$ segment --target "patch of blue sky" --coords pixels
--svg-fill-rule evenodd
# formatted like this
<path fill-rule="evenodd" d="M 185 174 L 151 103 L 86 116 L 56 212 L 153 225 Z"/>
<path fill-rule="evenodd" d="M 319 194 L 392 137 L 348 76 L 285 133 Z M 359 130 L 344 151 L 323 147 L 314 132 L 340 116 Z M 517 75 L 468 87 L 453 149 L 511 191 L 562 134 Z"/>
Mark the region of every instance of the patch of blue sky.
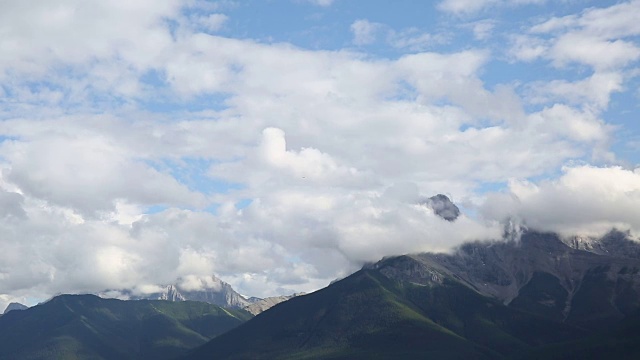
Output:
<path fill-rule="evenodd" d="M 225 194 L 235 190 L 240 190 L 244 188 L 244 184 L 230 182 L 223 180 L 211 177 L 208 173 L 211 166 L 218 162 L 212 159 L 196 158 L 182 158 L 177 160 L 171 159 L 165 159 L 161 161 L 147 161 L 147 164 L 161 172 L 167 172 L 173 176 L 176 180 L 191 190 L 207 195 L 218 194 Z"/>
<path fill-rule="evenodd" d="M 236 209 L 240 210 L 245 208 L 251 205 L 253 201 L 253 199 L 251 199 L 245 198 L 247 199 L 242 199 L 235 203 L 235 205 Z"/>
<path fill-rule="evenodd" d="M 201 212 L 207 212 L 216 215 L 220 207 L 220 204 L 214 203 L 203 208 L 181 207 L 181 209 L 194 211 Z M 147 215 L 152 215 L 161 213 L 170 208 L 170 207 L 164 204 L 157 204 L 146 207 L 147 208 L 142 212 Z"/>
<path fill-rule="evenodd" d="M 0 143 L 7 141 L 13 141 L 20 140 L 20 137 L 10 135 L 6 135 L 0 134 Z"/>
<path fill-rule="evenodd" d="M 168 206 L 160 204 L 155 204 L 157 205 L 153 205 L 146 208 L 144 212 L 146 214 L 151 215 L 155 214 L 160 213 L 168 209 Z"/>
<path fill-rule="evenodd" d="M 343 47 L 348 37 L 348 25 L 339 23 L 339 18 L 344 15 L 335 16 L 336 12 L 334 6 L 340 6 L 339 2 L 328 8 L 318 7 L 304 2 L 274 1 L 249 1 L 241 2 L 235 7 L 231 8 L 224 12 L 229 18 L 225 25 L 219 32 L 223 35 L 238 38 L 247 38 L 268 43 L 286 42 L 304 48 L 311 48 L 334 49 Z M 286 14 L 285 19 L 282 14 Z"/>
<path fill-rule="evenodd" d="M 143 99 L 137 104 L 144 109 L 153 112 L 166 114 L 167 113 L 192 112 L 209 111 L 223 111 L 229 108 L 227 101 L 231 95 L 216 93 L 206 93 L 184 99 L 173 97 L 155 97 Z"/>
<path fill-rule="evenodd" d="M 300 256 L 296 255 L 292 255 L 285 258 L 285 260 L 287 263 L 296 264 L 302 263 L 304 262 L 302 258 Z"/>
<path fill-rule="evenodd" d="M 221 204 L 213 203 L 202 209 L 202 211 L 210 213 L 217 216 L 220 205 Z"/>
<path fill-rule="evenodd" d="M 42 303 L 46 301 L 48 301 L 48 299 L 44 299 L 39 297 L 27 297 L 25 298 L 26 302 L 24 305 L 31 307 Z"/>
<path fill-rule="evenodd" d="M 613 93 L 612 95 L 609 107 L 601 116 L 607 123 L 611 124 L 615 127 L 613 141 L 611 148 L 616 155 L 617 159 L 627 165 L 636 167 L 640 165 L 640 79 L 635 78 L 626 85 L 628 91 Z"/>
<path fill-rule="evenodd" d="M 563 174 L 562 167 L 558 168 L 551 168 L 547 170 L 544 174 L 540 174 L 533 176 L 527 177 L 526 181 L 539 185 L 545 183 L 543 182 L 560 178 Z M 570 167 L 574 166 L 578 166 L 587 164 L 589 163 L 581 159 L 576 159 L 568 161 L 565 165 Z"/>
<path fill-rule="evenodd" d="M 248 38 L 270 43 L 286 42 L 302 48 L 318 50 L 340 50 L 346 48 L 353 48 L 352 42 L 353 38 L 350 28 L 355 21 L 363 19 L 382 24 L 398 32 L 411 27 L 424 28 L 425 24 L 431 26 L 435 23 L 440 15 L 431 2 L 418 2 L 410 0 L 394 1 L 394 11 L 388 11 L 388 1 L 372 0 L 367 2 L 337 1 L 327 7 L 318 6 L 305 1 L 251 1 L 239 3 L 238 6 L 223 11 L 229 18 L 224 27 L 218 32 L 223 35 L 239 38 Z M 366 49 L 374 54 L 378 49 L 392 54 L 397 52 L 383 46 Z M 283 21 L 283 14 L 286 14 L 286 21 Z"/>
<path fill-rule="evenodd" d="M 476 193 L 479 194 L 483 194 L 504 191 L 507 187 L 507 182 L 482 182 L 477 184 L 475 188 Z"/>

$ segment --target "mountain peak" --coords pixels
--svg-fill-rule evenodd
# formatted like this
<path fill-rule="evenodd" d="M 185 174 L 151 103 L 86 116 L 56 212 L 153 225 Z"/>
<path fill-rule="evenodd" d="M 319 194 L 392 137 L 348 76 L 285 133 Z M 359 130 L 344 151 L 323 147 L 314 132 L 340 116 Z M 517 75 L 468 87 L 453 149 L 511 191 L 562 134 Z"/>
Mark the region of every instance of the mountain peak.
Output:
<path fill-rule="evenodd" d="M 13 302 L 8 305 L 3 314 L 6 314 L 11 311 L 18 310 L 23 310 L 28 309 L 28 306 L 15 302 Z"/>
<path fill-rule="evenodd" d="M 437 194 L 437 195 L 424 199 L 420 200 L 418 203 L 432 209 L 435 214 L 444 219 L 451 222 L 455 221 L 460 215 L 460 210 L 446 195 L 442 194 Z"/>
<path fill-rule="evenodd" d="M 188 300 L 204 302 L 225 307 L 239 308 L 241 309 L 249 305 L 251 302 L 237 292 L 227 283 L 213 275 L 203 277 L 187 277 L 177 279 L 176 283 L 163 286 L 163 291 L 134 297 L 132 298 L 137 299 L 164 300 L 175 302 Z"/>

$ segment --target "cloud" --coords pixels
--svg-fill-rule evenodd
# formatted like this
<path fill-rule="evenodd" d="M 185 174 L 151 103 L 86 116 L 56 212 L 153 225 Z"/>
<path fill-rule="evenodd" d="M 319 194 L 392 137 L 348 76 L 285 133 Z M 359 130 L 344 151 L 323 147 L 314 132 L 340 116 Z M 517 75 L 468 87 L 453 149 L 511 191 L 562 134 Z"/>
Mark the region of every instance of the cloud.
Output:
<path fill-rule="evenodd" d="M 531 93 L 529 101 L 533 103 L 545 103 L 554 102 L 561 99 L 568 103 L 576 105 L 583 105 L 594 110 L 606 109 L 609 104 L 611 95 L 615 92 L 619 92 L 623 90 L 623 75 L 618 72 L 612 72 L 606 73 L 595 73 L 584 79 L 572 82 L 564 80 L 554 80 L 547 82 L 532 83 L 530 86 Z"/>
<path fill-rule="evenodd" d="M 336 1 L 334 0 L 305 0 L 315 5 L 326 7 L 330 6 Z"/>
<path fill-rule="evenodd" d="M 398 53 L 390 59 L 351 49 L 311 50 L 277 40 L 266 42 L 212 33 L 224 26 L 225 34 L 235 29 L 218 7 L 201 3 L 185 8 L 178 2 L 108 2 L 92 8 L 77 2 L 36 2 L 4 4 L 0 58 L 1 89 L 0 134 L 0 300 L 47 297 L 60 292 L 87 292 L 129 288 L 143 292 L 183 278 L 186 287 L 200 286 L 199 281 L 215 273 L 245 294 L 262 296 L 314 290 L 384 255 L 421 251 L 444 251 L 464 241 L 500 237 L 501 220 L 511 212 L 544 229 L 599 229 L 614 225 L 636 229 L 638 224 L 623 211 L 607 213 L 585 205 L 579 195 L 598 182 L 577 186 L 581 175 L 614 186 L 607 177 L 633 180 L 637 170 L 570 166 L 560 178 L 554 175 L 560 167 L 593 159 L 614 165 L 615 157 L 606 157 L 616 132 L 605 112 L 612 106 L 611 94 L 625 91 L 625 71 L 634 60 L 621 54 L 600 61 L 585 53 L 576 58 L 562 57 L 558 39 L 572 31 L 588 35 L 602 29 L 597 39 L 627 52 L 633 31 L 614 25 L 593 9 L 524 30 L 513 39 L 521 39 L 521 59 L 548 61 L 554 75 L 520 84 L 506 72 L 499 80 L 487 76 L 499 55 L 477 45 L 451 43 L 434 29 L 396 29 L 366 20 L 355 21 L 351 28 L 356 45 L 383 40 Z M 450 223 L 417 202 L 440 192 L 455 198 L 463 214 Z M 583 220 L 544 217 L 545 205 L 556 202 L 551 194 L 596 214 Z M 489 188 L 511 181 L 508 194 L 491 194 L 481 217 L 473 216 Z M 575 64 L 591 66 L 594 73 L 573 73 Z M 629 186 L 610 199 L 622 201 L 621 192 L 636 196 Z M 611 206 L 604 192 L 596 204 Z M 636 210 L 629 201 L 621 203 L 626 210 Z"/>
<path fill-rule="evenodd" d="M 489 19 L 478 21 L 468 24 L 471 28 L 473 33 L 476 40 L 486 40 L 491 37 L 493 32 L 496 25 L 496 21 Z"/>
<path fill-rule="evenodd" d="M 565 167 L 559 179 L 546 181 L 537 184 L 525 181 L 511 181 L 508 192 L 490 195 L 483 207 L 483 212 L 486 217 L 494 219 L 513 217 L 524 220 L 527 226 L 536 230 L 557 232 L 567 236 L 580 235 L 599 236 L 614 228 L 621 230 L 631 230 L 636 238 L 640 233 L 640 223 L 636 215 L 640 209 L 640 170 L 617 167 L 597 167 L 586 165 L 582 166 Z"/>
<path fill-rule="evenodd" d="M 351 31 L 353 34 L 353 43 L 356 45 L 367 45 L 372 43 L 376 41 L 376 37 L 378 32 L 384 28 L 384 25 L 378 23 L 374 23 L 369 21 L 365 19 L 360 19 L 353 22 L 350 27 Z"/>
<path fill-rule="evenodd" d="M 223 14 L 215 13 L 204 16 L 201 16 L 195 19 L 196 23 L 202 26 L 207 30 L 213 32 L 220 30 L 223 26 L 228 20 L 228 16 Z"/>
<path fill-rule="evenodd" d="M 528 35 L 516 35 L 511 52 L 518 59 L 528 61 L 541 57 L 551 60 L 555 66 L 561 67 L 573 64 L 587 65 L 595 70 L 604 72 L 623 67 L 635 62 L 640 58 L 640 48 L 629 38 L 640 34 L 640 28 L 635 20 L 635 16 L 640 10 L 640 1 L 630 1 L 603 8 L 588 8 L 578 15 L 574 14 L 562 17 L 553 17 L 530 28 Z"/>
<path fill-rule="evenodd" d="M 191 191 L 168 174 L 161 173 L 133 155 L 113 141 L 97 134 L 70 134 L 51 134 L 45 137 L 2 145 L 5 160 L 11 162 L 11 167 L 4 171 L 4 179 L 16 186 L 25 194 L 46 201 L 50 204 L 69 208 L 83 215 L 94 216 L 103 211 L 112 211 L 116 205 L 115 201 L 121 199 L 135 204 L 148 205 L 168 203 L 186 206 L 204 206 L 207 200 L 200 194 Z"/>
<path fill-rule="evenodd" d="M 494 7 L 505 6 L 518 6 L 532 4 L 541 4 L 546 2 L 546 0 L 442 0 L 437 7 L 442 11 L 452 13 L 458 15 L 472 15 L 486 9 Z"/>
<path fill-rule="evenodd" d="M 360 46 L 374 44 L 380 37 L 384 36 L 385 42 L 394 48 L 412 51 L 423 51 L 436 45 L 442 44 L 447 42 L 447 37 L 441 34 L 433 34 L 422 31 L 415 27 L 404 28 L 399 31 L 394 30 L 390 26 L 380 23 L 374 22 L 364 19 L 360 19 L 355 21 L 351 24 L 350 29 L 353 35 L 353 44 Z"/>
<path fill-rule="evenodd" d="M 387 40 L 394 48 L 407 49 L 411 51 L 423 51 L 436 45 L 446 43 L 447 39 L 444 35 L 436 34 L 436 35 L 420 31 L 418 28 L 409 28 L 398 32 L 394 31 L 390 31 L 387 37 Z"/>

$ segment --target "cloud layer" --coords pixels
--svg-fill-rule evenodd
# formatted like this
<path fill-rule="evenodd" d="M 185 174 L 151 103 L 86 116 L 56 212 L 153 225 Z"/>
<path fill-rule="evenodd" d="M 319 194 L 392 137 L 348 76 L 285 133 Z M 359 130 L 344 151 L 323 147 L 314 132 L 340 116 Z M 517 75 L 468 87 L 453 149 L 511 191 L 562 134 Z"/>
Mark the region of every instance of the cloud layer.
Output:
<path fill-rule="evenodd" d="M 488 7 L 542 6 L 543 1 L 477 2 L 471 7 L 460 1 L 442 1 L 438 7 L 450 22 L 430 29 L 410 25 L 395 26 L 355 16 L 344 21 L 345 44 L 340 50 L 293 46 L 284 38 L 266 42 L 240 36 L 242 23 L 232 15 L 240 5 L 232 2 L 116 1 L 90 6 L 80 1 L 33 1 L 0 5 L 0 213 L 0 306 L 10 301 L 32 302 L 60 292 L 95 292 L 111 289 L 154 289 L 154 285 L 216 274 L 245 294 L 262 296 L 314 290 L 382 256 L 421 251 L 444 251 L 467 240 L 499 238 L 505 218 L 516 218 L 537 229 L 594 235 L 615 227 L 639 232 L 640 177 L 637 165 L 621 163 L 611 145 L 621 130 L 608 118 L 613 96 L 635 91 L 628 88 L 637 75 L 639 30 L 629 14 L 640 14 L 637 0 L 560 16 L 540 16 L 500 39 L 500 45 L 459 41 L 461 31 L 483 41 L 497 36 L 498 19 L 451 20 L 448 13 L 470 16 Z M 419 201 L 439 193 L 447 194 L 463 212 L 456 221 L 447 222 Z M 504 74 L 488 76 L 497 65 L 549 70 L 542 76 L 524 80 Z M 312 1 L 311 11 L 328 11 L 348 2 Z M 392 50 L 396 56 L 379 55 Z"/>

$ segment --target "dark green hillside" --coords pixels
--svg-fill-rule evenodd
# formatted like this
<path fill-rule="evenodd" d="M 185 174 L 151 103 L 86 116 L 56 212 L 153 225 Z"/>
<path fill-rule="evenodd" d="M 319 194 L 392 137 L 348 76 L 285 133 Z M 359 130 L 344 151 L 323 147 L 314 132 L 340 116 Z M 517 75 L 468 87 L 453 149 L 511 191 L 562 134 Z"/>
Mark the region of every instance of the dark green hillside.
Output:
<path fill-rule="evenodd" d="M 91 295 L 63 295 L 55 298 L 44 304 L 22 311 L 13 311 L 0 318 L 0 359 L 168 359 L 178 356 L 249 319 L 252 315 L 240 310 L 225 309 L 207 303 L 154 301 L 141 300 L 135 301 L 123 301 L 112 299 L 104 299 Z"/>
<path fill-rule="evenodd" d="M 454 281 L 446 281 L 440 286 L 422 286 L 393 281 L 373 270 L 362 270 L 349 277 L 315 293 L 290 300 L 263 313 L 238 328 L 215 339 L 192 353 L 187 359 L 399 359 L 422 358 L 445 359 L 499 359 L 531 351 L 540 344 L 575 339 L 583 332 L 567 325 L 506 307 L 491 298 L 485 297 Z"/>

